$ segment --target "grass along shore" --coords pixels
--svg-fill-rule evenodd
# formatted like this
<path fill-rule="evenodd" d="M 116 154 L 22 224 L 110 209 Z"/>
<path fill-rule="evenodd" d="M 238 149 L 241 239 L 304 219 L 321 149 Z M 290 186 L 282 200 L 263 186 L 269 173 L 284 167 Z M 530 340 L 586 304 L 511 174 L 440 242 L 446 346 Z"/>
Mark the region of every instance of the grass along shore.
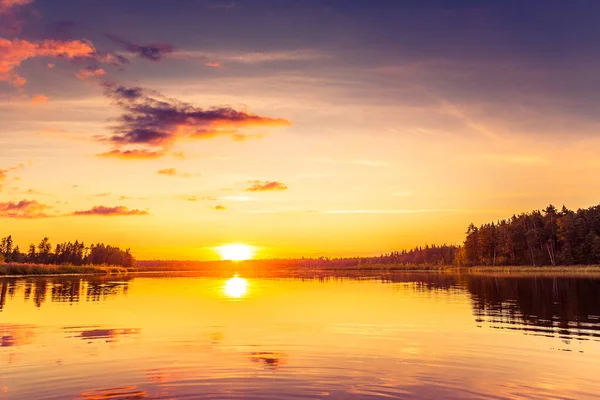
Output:
<path fill-rule="evenodd" d="M 103 275 L 115 273 L 124 273 L 129 272 L 124 268 L 119 266 L 105 265 L 84 265 L 80 266 L 68 265 L 40 264 L 25 263 L 0 263 L 0 276 L 26 276 L 49 275 Z"/>
<path fill-rule="evenodd" d="M 0 263 L 0 276 L 74 275 L 103 275 L 137 273 L 199 272 L 238 273 L 242 275 L 246 272 L 257 272 L 278 274 L 287 272 L 293 276 L 296 273 L 309 272 L 313 274 L 321 272 L 330 275 L 344 276 L 346 272 L 384 272 L 391 273 L 414 272 L 437 272 L 463 274 L 592 274 L 600 274 L 600 265 L 544 266 L 483 266 L 461 267 L 449 265 L 404 265 L 382 264 L 364 264 L 353 266 L 325 267 L 277 265 L 269 263 L 262 265 L 258 260 L 254 260 L 250 263 L 240 262 L 209 262 L 205 264 L 191 261 L 189 265 L 183 263 L 177 266 L 169 265 L 145 266 L 141 265 L 131 268 L 127 268 L 111 265 L 81 265 L 83 266 L 26 263 Z"/>

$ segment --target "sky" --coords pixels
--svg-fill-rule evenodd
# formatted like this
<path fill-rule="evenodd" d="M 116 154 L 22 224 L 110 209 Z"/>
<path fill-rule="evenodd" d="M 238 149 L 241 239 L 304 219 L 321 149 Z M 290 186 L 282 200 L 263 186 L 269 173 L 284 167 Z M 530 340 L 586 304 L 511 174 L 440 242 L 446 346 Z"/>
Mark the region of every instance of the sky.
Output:
<path fill-rule="evenodd" d="M 0 236 L 11 235 L 22 249 L 48 235 L 53 243 L 77 239 L 129 247 L 138 259 L 215 259 L 215 246 L 240 242 L 256 246 L 260 258 L 282 257 L 370 255 L 427 244 L 460 244 L 469 223 L 481 224 L 552 204 L 576 209 L 598 204 L 600 197 L 600 24 L 600 1 L 397 1 L 85 0 L 0 0 Z"/>

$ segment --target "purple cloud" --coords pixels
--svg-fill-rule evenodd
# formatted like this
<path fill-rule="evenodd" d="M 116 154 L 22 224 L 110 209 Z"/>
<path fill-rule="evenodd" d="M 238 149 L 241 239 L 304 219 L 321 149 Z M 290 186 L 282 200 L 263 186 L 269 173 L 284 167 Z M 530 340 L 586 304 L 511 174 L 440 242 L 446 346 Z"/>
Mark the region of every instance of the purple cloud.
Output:
<path fill-rule="evenodd" d="M 145 215 L 149 215 L 148 211 L 136 209 L 130 209 L 124 206 L 107 207 L 105 206 L 96 206 L 88 210 L 78 211 L 73 212 L 72 215 L 77 216 L 124 216 Z"/>
<path fill-rule="evenodd" d="M 119 117 L 119 124 L 112 128 L 113 134 L 102 139 L 113 144 L 117 149 L 103 155 L 110 156 L 119 156 L 126 152 L 136 152 L 140 154 L 147 154 L 159 152 L 165 153 L 177 141 L 183 139 L 204 139 L 222 135 L 229 135 L 239 140 L 239 128 L 258 126 L 286 126 L 291 124 L 286 119 L 266 117 L 235 110 L 229 107 L 220 107 L 209 109 L 205 109 L 137 87 L 129 87 L 112 83 L 104 83 L 105 93 L 119 107 L 123 110 L 123 114 Z M 121 149 L 125 146 L 141 146 L 149 146 L 153 150 L 143 149 Z"/>
<path fill-rule="evenodd" d="M 141 58 L 152 61 L 159 61 L 167 55 L 173 53 L 174 47 L 169 44 L 157 42 L 141 45 L 135 44 L 116 35 L 108 34 L 107 37 L 114 42 L 120 45 L 125 50 L 136 55 Z"/>

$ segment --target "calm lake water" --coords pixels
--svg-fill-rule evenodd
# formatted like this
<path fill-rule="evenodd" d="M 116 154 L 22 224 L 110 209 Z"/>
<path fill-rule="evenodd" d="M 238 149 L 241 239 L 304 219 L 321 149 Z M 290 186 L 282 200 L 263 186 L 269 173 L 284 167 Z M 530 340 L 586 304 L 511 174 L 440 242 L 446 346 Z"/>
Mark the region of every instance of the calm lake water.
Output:
<path fill-rule="evenodd" d="M 440 274 L 401 274 L 367 279 L 295 279 L 179 277 L 155 277 L 149 276 L 101 278 L 62 277 L 0 280 L 0 399 L 231 399 L 324 399 L 427 398 L 592 398 L 600 395 L 600 278 L 481 277 Z"/>

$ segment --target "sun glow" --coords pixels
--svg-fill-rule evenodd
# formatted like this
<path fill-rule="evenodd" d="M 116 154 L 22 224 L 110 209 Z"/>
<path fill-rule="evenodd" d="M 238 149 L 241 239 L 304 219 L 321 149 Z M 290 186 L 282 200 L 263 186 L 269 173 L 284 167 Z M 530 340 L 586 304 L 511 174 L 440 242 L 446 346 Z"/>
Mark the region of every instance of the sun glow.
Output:
<path fill-rule="evenodd" d="M 226 281 L 223 287 L 223 291 L 228 297 L 239 298 L 244 296 L 247 292 L 248 284 L 247 280 L 236 275 Z"/>
<path fill-rule="evenodd" d="M 219 254 L 222 260 L 240 261 L 247 260 L 253 258 L 256 249 L 252 246 L 244 244 L 229 244 L 227 245 L 223 245 L 215 248 Z"/>

